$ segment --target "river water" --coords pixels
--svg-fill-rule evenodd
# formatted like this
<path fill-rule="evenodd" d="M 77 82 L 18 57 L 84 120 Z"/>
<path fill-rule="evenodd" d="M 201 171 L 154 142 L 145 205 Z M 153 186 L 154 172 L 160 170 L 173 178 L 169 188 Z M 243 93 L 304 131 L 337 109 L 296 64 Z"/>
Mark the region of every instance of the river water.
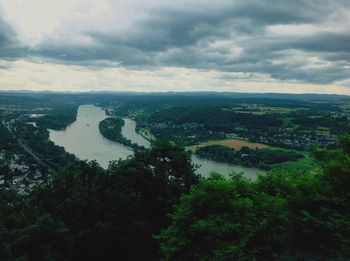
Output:
<path fill-rule="evenodd" d="M 83 160 L 96 160 L 102 167 L 107 168 L 110 161 L 120 159 L 126 159 L 128 156 L 133 155 L 133 150 L 121 144 L 114 142 L 103 137 L 98 128 L 99 122 L 107 117 L 104 111 L 100 108 L 93 105 L 81 105 L 78 109 L 77 120 L 70 125 L 64 130 L 58 131 L 50 130 L 50 139 L 57 145 L 64 147 L 67 152 L 74 154 L 79 158 Z M 235 165 L 218 162 L 201 158 L 192 154 L 192 163 L 201 166 L 197 169 L 197 173 L 207 177 L 213 171 L 220 173 L 226 176 L 233 172 L 244 172 L 245 176 L 254 179 L 257 173 L 263 174 L 264 171 L 253 168 L 247 168 Z M 150 142 L 135 132 L 136 122 L 130 119 L 124 119 L 125 123 L 122 129 L 122 134 L 133 142 L 148 148 L 150 147 Z"/>
<path fill-rule="evenodd" d="M 78 109 L 77 120 L 67 127 L 65 130 L 59 131 L 50 130 L 50 139 L 57 145 L 64 147 L 66 151 L 75 155 L 82 160 L 96 160 L 102 167 L 106 168 L 110 160 L 117 160 L 120 158 L 124 159 L 133 154 L 133 150 L 123 145 L 112 141 L 103 137 L 99 131 L 99 122 L 106 118 L 105 111 L 98 107 L 91 105 L 81 105 Z"/>
<path fill-rule="evenodd" d="M 123 119 L 125 123 L 123 127 L 121 132 L 124 137 L 141 146 L 143 146 L 146 148 L 150 148 L 151 145 L 149 141 L 140 135 L 135 131 L 136 127 L 136 122 L 130 119 L 124 118 Z"/>

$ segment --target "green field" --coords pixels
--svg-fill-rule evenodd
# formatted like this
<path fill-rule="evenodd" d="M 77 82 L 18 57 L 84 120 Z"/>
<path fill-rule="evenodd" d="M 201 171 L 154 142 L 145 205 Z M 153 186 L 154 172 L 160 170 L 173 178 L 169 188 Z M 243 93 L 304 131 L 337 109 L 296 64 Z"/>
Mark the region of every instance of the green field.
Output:
<path fill-rule="evenodd" d="M 311 152 L 303 151 L 298 151 L 298 153 L 300 153 L 304 155 L 304 158 L 299 159 L 296 161 L 289 161 L 273 165 L 276 167 L 282 167 L 288 169 L 293 169 L 308 170 L 312 169 L 316 167 L 315 161 L 310 153 Z M 270 147 L 269 150 L 277 149 L 280 150 L 290 151 L 292 150 L 282 148 L 274 147 Z"/>
<path fill-rule="evenodd" d="M 150 130 L 144 128 L 140 128 L 138 131 L 138 133 L 146 139 L 150 141 L 154 141 L 157 139 L 154 137 L 155 136 L 151 134 Z"/>

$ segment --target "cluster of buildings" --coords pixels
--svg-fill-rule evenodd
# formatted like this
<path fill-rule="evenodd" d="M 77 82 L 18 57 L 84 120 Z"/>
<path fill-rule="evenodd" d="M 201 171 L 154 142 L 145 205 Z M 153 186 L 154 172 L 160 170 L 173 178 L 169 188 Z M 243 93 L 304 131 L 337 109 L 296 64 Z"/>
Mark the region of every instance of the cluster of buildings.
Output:
<path fill-rule="evenodd" d="M 19 195 L 26 195 L 37 185 L 42 183 L 46 179 L 44 174 L 34 165 L 29 166 L 21 161 L 19 155 L 15 154 L 7 156 L 3 150 L 0 155 L 0 169 L 1 167 L 0 176 L 0 189 L 13 189 L 18 192 Z M 7 159 L 10 158 L 10 160 Z"/>
<path fill-rule="evenodd" d="M 269 131 L 269 132 L 254 136 L 253 139 L 261 143 L 290 148 L 295 149 L 306 149 L 310 146 L 325 147 L 331 147 L 335 145 L 337 139 L 336 135 L 319 134 L 311 133 L 304 133 L 295 131 L 287 132 Z"/>

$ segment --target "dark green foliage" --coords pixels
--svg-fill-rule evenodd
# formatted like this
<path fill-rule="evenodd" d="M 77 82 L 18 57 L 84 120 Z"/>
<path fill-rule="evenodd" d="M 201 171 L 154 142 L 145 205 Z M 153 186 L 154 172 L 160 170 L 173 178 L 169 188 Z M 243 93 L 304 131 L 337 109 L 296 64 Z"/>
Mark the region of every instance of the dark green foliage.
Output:
<path fill-rule="evenodd" d="M 111 118 L 111 117 L 105 119 L 99 123 L 99 129 L 102 135 L 109 139 L 116 141 L 118 141 L 122 139 L 123 137 L 121 133 L 122 129 L 122 128 L 124 125 L 124 120 L 121 118 Z"/>
<path fill-rule="evenodd" d="M 181 201 L 172 217 L 172 225 L 157 237 L 161 244 L 162 253 L 166 259 L 175 260 L 248 260 L 261 259 L 270 260 L 276 250 L 283 248 L 286 244 L 286 226 L 288 218 L 286 199 L 280 196 L 274 196 L 256 191 L 256 185 L 236 173 L 229 181 L 216 174 L 192 188 L 191 193 L 182 197 Z"/>
<path fill-rule="evenodd" d="M 16 128 L 16 134 L 24 144 L 30 148 L 34 153 L 46 163 L 50 166 L 57 170 L 58 169 L 69 165 L 76 160 L 75 156 L 66 152 L 63 147 L 57 146 L 49 139 L 49 134 L 48 130 L 42 127 L 35 127 L 31 125 L 27 124 L 23 124 L 23 122 L 19 122 L 15 124 Z"/>
<path fill-rule="evenodd" d="M 0 124 L 0 149 L 12 152 L 14 152 L 19 149 L 19 146 L 17 142 L 13 137 L 6 127 L 1 123 Z"/>
<path fill-rule="evenodd" d="M 158 142 L 152 149 L 137 151 L 135 156 L 123 161 L 113 162 L 106 171 L 101 169 L 96 162 L 83 162 L 62 170 L 56 174 L 51 182 L 42 185 L 26 196 L 20 197 L 10 190 L 0 190 L 0 260 L 157 260 L 161 258 L 172 260 L 346 260 L 350 258 L 350 137 L 343 137 L 337 150 L 315 149 L 315 156 L 320 162 L 320 168 L 310 172 L 290 171 L 275 169 L 253 182 L 236 173 L 227 180 L 215 173 L 209 178 L 199 180 L 193 173 L 193 168 L 187 155 L 182 148 L 167 142 Z M 248 154 L 257 152 L 244 148 L 239 153 Z M 22 137 L 30 137 L 30 125 Z M 9 171 L 3 166 L 2 173 Z"/>
<path fill-rule="evenodd" d="M 154 136 L 158 139 L 174 140 L 184 145 L 191 145 L 200 142 L 213 139 L 221 139 L 226 138 L 226 134 L 235 133 L 241 135 L 247 135 L 247 129 L 254 133 L 265 132 L 271 127 L 278 128 L 283 126 L 283 120 L 277 115 L 255 115 L 251 113 L 238 113 L 232 110 L 232 107 L 224 107 L 216 105 L 206 106 L 201 105 L 197 106 L 189 106 L 192 104 L 187 104 L 187 106 L 177 107 L 173 107 L 162 109 L 138 118 L 140 125 L 149 129 Z"/>
<path fill-rule="evenodd" d="M 197 177 L 193 174 L 193 170 L 187 155 L 182 148 L 166 143 L 158 143 L 153 149 L 136 153 L 134 157 L 125 161 L 113 162 L 107 170 L 101 169 L 96 162 L 87 163 L 83 162 L 57 173 L 52 182 L 36 189 L 27 198 L 19 198 L 15 200 L 16 208 L 8 205 L 10 201 L 4 196 L 0 195 L 0 210 L 5 209 L 0 215 L 4 214 L 6 218 L 0 220 L 0 247 L 6 250 L 3 255 L 4 259 L 37 260 L 152 260 L 158 259 L 158 245 L 153 236 L 163 228 L 170 224 L 167 214 L 173 210 L 173 204 L 177 203 L 181 194 L 188 192 L 191 186 L 197 183 Z"/>
<path fill-rule="evenodd" d="M 297 125 L 298 125 L 300 130 L 311 130 L 311 131 L 315 130 L 320 126 L 324 127 L 329 128 L 332 133 L 335 134 L 340 134 L 349 133 L 350 131 L 350 124 L 347 117 L 343 116 L 344 117 L 332 117 L 328 115 L 323 115 L 318 117 L 314 117 L 302 114 L 298 113 L 300 114 L 293 114 L 294 118 L 292 122 Z"/>
<path fill-rule="evenodd" d="M 11 227 L 17 222 L 17 215 L 16 211 L 18 210 L 17 206 L 16 206 L 19 199 L 14 191 L 10 191 L 0 190 L 0 260 L 9 260 L 12 254 L 13 240 L 12 242 L 13 236 L 13 231 Z"/>
<path fill-rule="evenodd" d="M 236 113 L 236 112 L 228 110 L 223 110 L 222 107 L 211 107 L 207 106 L 199 107 L 176 107 L 153 113 L 149 121 L 156 123 L 171 123 L 175 125 L 179 124 L 190 123 L 201 124 L 208 130 L 213 131 L 234 132 L 236 127 L 259 128 L 267 126 L 272 127 L 277 127 L 282 126 L 282 120 L 272 115 L 260 115 Z"/>
<path fill-rule="evenodd" d="M 140 128 L 148 129 L 158 139 L 172 140 L 187 146 L 199 143 L 203 141 L 235 137 L 245 138 L 249 140 L 291 149 L 305 150 L 314 145 L 322 147 L 334 148 L 335 142 L 335 135 L 343 135 L 350 132 L 350 126 L 347 117 L 348 113 L 346 107 L 348 98 L 338 99 L 334 97 L 292 96 L 288 95 L 283 97 L 278 95 L 273 98 L 255 94 L 251 95 L 227 94 L 202 93 L 185 95 L 181 94 L 168 95 L 156 94 L 124 97 L 125 101 L 111 106 L 122 115 L 135 118 Z"/>
<path fill-rule="evenodd" d="M 247 147 L 242 147 L 239 151 L 233 150 L 235 149 L 217 145 L 208 146 L 199 148 L 196 152 L 196 154 L 202 157 L 210 159 L 217 161 L 222 162 L 241 165 L 249 167 L 257 167 L 263 169 L 271 169 L 274 164 L 290 161 L 295 161 L 299 159 L 305 157 L 300 153 L 294 151 L 290 151 L 277 149 L 256 149 L 254 150 Z"/>
<path fill-rule="evenodd" d="M 350 141 L 349 137 L 340 138 L 340 148 L 333 151 L 316 150 L 316 157 L 322 159 L 321 165 L 323 170 L 316 173 L 306 173 L 276 169 L 270 172 L 265 176 L 260 176 L 255 182 L 246 180 L 239 175 L 233 175 L 228 181 L 215 174 L 210 178 L 202 181 L 191 189 L 190 193 L 182 196 L 175 212 L 171 216 L 173 223 L 158 236 L 164 258 L 168 260 L 346 260 L 350 258 L 350 194 L 349 190 L 350 182 Z"/>
<path fill-rule="evenodd" d="M 99 123 L 99 129 L 101 134 L 108 139 L 115 141 L 130 147 L 136 150 L 144 148 L 135 143 L 133 143 L 128 139 L 127 139 L 123 136 L 121 132 L 124 125 L 125 124 L 123 119 L 121 118 L 114 118 L 110 117 L 103 120 Z"/>
<path fill-rule="evenodd" d="M 73 123 L 76 119 L 78 106 L 65 104 L 64 106 L 57 106 L 53 108 L 45 115 L 44 116 L 37 119 L 36 120 L 37 125 L 38 125 L 46 129 L 51 129 L 58 130 L 66 128 L 69 124 Z"/>

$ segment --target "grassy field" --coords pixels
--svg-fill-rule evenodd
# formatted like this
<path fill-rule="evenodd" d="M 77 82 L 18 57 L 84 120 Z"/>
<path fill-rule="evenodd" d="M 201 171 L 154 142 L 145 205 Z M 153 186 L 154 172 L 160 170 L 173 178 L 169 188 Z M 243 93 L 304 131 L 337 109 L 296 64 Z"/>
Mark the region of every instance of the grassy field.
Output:
<path fill-rule="evenodd" d="M 186 151 L 190 151 L 195 152 L 198 148 L 203 147 L 214 145 L 220 145 L 236 149 L 234 150 L 239 150 L 244 146 L 248 147 L 252 149 L 258 148 L 260 149 L 267 148 L 270 146 L 263 144 L 259 143 L 255 143 L 243 140 L 233 139 L 226 139 L 222 140 L 215 140 L 199 143 L 201 144 L 189 146 L 186 147 Z"/>
<path fill-rule="evenodd" d="M 288 169 L 293 169 L 306 170 L 310 170 L 316 167 L 314 160 L 310 157 L 305 157 L 307 158 L 300 159 L 296 161 L 290 161 L 274 165 L 277 167 L 282 167 Z"/>
<path fill-rule="evenodd" d="M 292 169 L 309 170 L 315 168 L 316 166 L 314 158 L 311 156 L 309 152 L 305 151 L 296 151 L 304 155 L 304 158 L 299 159 L 296 161 L 289 161 L 273 165 L 276 167 L 282 167 L 288 169 Z M 292 151 L 289 149 L 280 148 L 274 147 L 269 147 L 270 150 L 276 149 L 279 150 Z"/>
<path fill-rule="evenodd" d="M 134 120 L 139 116 L 144 114 L 144 112 L 145 114 L 144 109 L 137 109 L 139 110 L 134 110 L 130 112 L 129 111 L 128 117 Z"/>

